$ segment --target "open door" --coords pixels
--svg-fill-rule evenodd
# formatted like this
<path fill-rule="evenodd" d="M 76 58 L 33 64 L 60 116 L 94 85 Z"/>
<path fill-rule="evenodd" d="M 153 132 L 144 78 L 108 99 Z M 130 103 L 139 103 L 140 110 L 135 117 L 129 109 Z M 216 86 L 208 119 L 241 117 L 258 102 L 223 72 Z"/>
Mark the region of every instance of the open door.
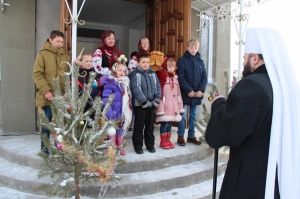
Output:
<path fill-rule="evenodd" d="M 164 53 L 168 57 L 173 57 L 177 60 L 183 55 L 186 50 L 186 44 L 190 38 L 191 24 L 191 0 L 147 0 L 146 21 L 146 35 L 149 39 L 152 50 L 156 51 L 160 51 Z M 173 126 L 177 126 L 177 122 L 173 122 Z M 186 129 L 187 127 L 188 119 L 187 117 L 186 124 Z"/>
<path fill-rule="evenodd" d="M 68 24 L 64 23 L 65 21 L 70 22 L 71 17 L 69 13 L 68 8 L 64 0 L 61 0 L 60 3 L 60 31 L 62 31 L 63 32 L 65 36 L 64 43 L 64 47 L 69 56 L 71 56 L 72 48 L 71 49 L 72 39 L 72 22 Z M 72 0 L 67 0 L 70 9 L 72 9 Z"/>
<path fill-rule="evenodd" d="M 149 38 L 151 47 L 152 50 L 164 52 L 166 56 L 171 57 L 175 57 L 176 60 L 182 56 L 186 49 L 186 42 L 190 39 L 190 35 L 191 13 L 191 0 L 146 0 L 147 5 L 146 28 L 146 36 Z"/>

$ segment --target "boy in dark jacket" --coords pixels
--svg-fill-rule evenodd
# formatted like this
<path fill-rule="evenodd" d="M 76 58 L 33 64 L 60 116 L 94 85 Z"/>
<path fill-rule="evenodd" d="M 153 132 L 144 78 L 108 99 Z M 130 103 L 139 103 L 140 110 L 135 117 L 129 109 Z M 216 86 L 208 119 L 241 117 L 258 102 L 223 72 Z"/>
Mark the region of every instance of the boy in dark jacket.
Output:
<path fill-rule="evenodd" d="M 207 81 L 207 76 L 203 61 L 199 52 L 198 51 L 199 47 L 199 43 L 196 39 L 191 39 L 187 44 L 187 50 L 183 56 L 178 60 L 177 64 L 178 68 L 177 72 L 185 112 L 182 113 L 182 120 L 178 124 L 178 138 L 177 142 L 179 146 L 185 146 L 184 134 L 185 132 L 185 127 L 188 110 L 189 109 L 188 133 L 187 142 L 199 145 L 202 143 L 196 139 L 195 135 L 194 124 L 196 119 L 198 115 L 198 105 L 201 104 L 206 87 Z"/>
<path fill-rule="evenodd" d="M 134 129 L 133 133 L 132 138 L 134 149 L 137 154 L 143 154 L 143 137 L 145 138 L 145 142 L 146 148 L 150 153 L 156 152 L 154 145 L 155 138 L 153 132 L 154 132 L 155 110 L 161 100 L 161 87 L 158 79 L 156 75 L 149 66 L 149 54 L 139 54 L 137 59 L 138 67 L 134 71 L 129 74 L 130 82 L 131 92 L 135 100 L 134 105 L 134 111 L 135 115 L 134 122 Z"/>

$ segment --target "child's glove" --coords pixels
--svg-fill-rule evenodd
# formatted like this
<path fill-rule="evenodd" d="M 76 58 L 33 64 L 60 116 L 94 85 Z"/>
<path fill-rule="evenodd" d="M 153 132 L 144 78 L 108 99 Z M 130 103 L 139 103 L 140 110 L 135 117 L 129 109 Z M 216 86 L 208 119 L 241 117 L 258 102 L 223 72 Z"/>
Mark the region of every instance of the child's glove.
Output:
<path fill-rule="evenodd" d="M 154 101 L 152 102 L 153 106 L 157 108 L 159 104 L 157 101 Z"/>
<path fill-rule="evenodd" d="M 153 102 L 152 101 L 153 106 L 157 108 L 160 102 L 160 99 L 155 98 Z"/>
<path fill-rule="evenodd" d="M 143 101 L 141 104 L 142 108 L 147 108 L 149 104 L 148 105 L 148 101 Z"/>
<path fill-rule="evenodd" d="M 145 101 L 141 103 L 142 108 L 146 108 L 151 107 L 153 106 L 152 102 L 148 101 Z"/>

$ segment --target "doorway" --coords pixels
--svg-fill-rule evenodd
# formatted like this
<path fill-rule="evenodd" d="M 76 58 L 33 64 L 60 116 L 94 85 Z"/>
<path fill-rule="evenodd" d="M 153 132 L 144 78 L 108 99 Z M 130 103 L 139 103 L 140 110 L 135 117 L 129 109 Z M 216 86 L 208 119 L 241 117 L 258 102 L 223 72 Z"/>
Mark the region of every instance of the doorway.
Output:
<path fill-rule="evenodd" d="M 78 35 L 77 36 L 77 53 L 81 51 L 84 46 L 86 51 L 93 53 L 101 44 L 100 38 L 103 31 L 110 29 L 114 31 L 115 35 L 117 48 L 121 50 L 125 56 L 129 58 L 130 53 L 137 50 L 137 45 L 140 38 L 146 36 L 146 5 L 145 1 L 135 0 L 136 1 L 114 0 L 86 1 L 82 8 L 81 7 L 83 0 L 78 0 L 78 12 L 81 8 L 79 20 L 84 20 L 86 24 L 77 26 Z M 62 23 L 61 28 L 67 35 L 71 32 L 71 27 Z M 66 10 L 62 13 L 68 13 L 67 7 L 63 4 L 60 9 Z M 69 46 L 70 42 L 69 42 L 65 46 Z M 67 18 L 65 14 L 63 18 Z"/>

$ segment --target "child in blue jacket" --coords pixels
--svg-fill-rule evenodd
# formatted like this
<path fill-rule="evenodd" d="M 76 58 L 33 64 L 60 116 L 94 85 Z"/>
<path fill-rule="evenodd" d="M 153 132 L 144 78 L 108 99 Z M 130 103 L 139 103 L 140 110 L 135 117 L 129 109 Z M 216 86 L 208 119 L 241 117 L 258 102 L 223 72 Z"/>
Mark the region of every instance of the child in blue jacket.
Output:
<path fill-rule="evenodd" d="M 129 74 L 131 91 L 134 99 L 135 99 L 134 106 L 134 111 L 135 115 L 134 120 L 134 128 L 132 138 L 134 149 L 137 154 L 143 154 L 143 137 L 145 140 L 146 149 L 151 153 L 156 152 L 154 145 L 155 138 L 153 132 L 154 132 L 155 110 L 158 106 L 161 100 L 161 87 L 158 79 L 155 72 L 150 68 L 149 59 L 149 54 L 139 54 L 137 59 L 138 67 L 133 71 Z"/>

